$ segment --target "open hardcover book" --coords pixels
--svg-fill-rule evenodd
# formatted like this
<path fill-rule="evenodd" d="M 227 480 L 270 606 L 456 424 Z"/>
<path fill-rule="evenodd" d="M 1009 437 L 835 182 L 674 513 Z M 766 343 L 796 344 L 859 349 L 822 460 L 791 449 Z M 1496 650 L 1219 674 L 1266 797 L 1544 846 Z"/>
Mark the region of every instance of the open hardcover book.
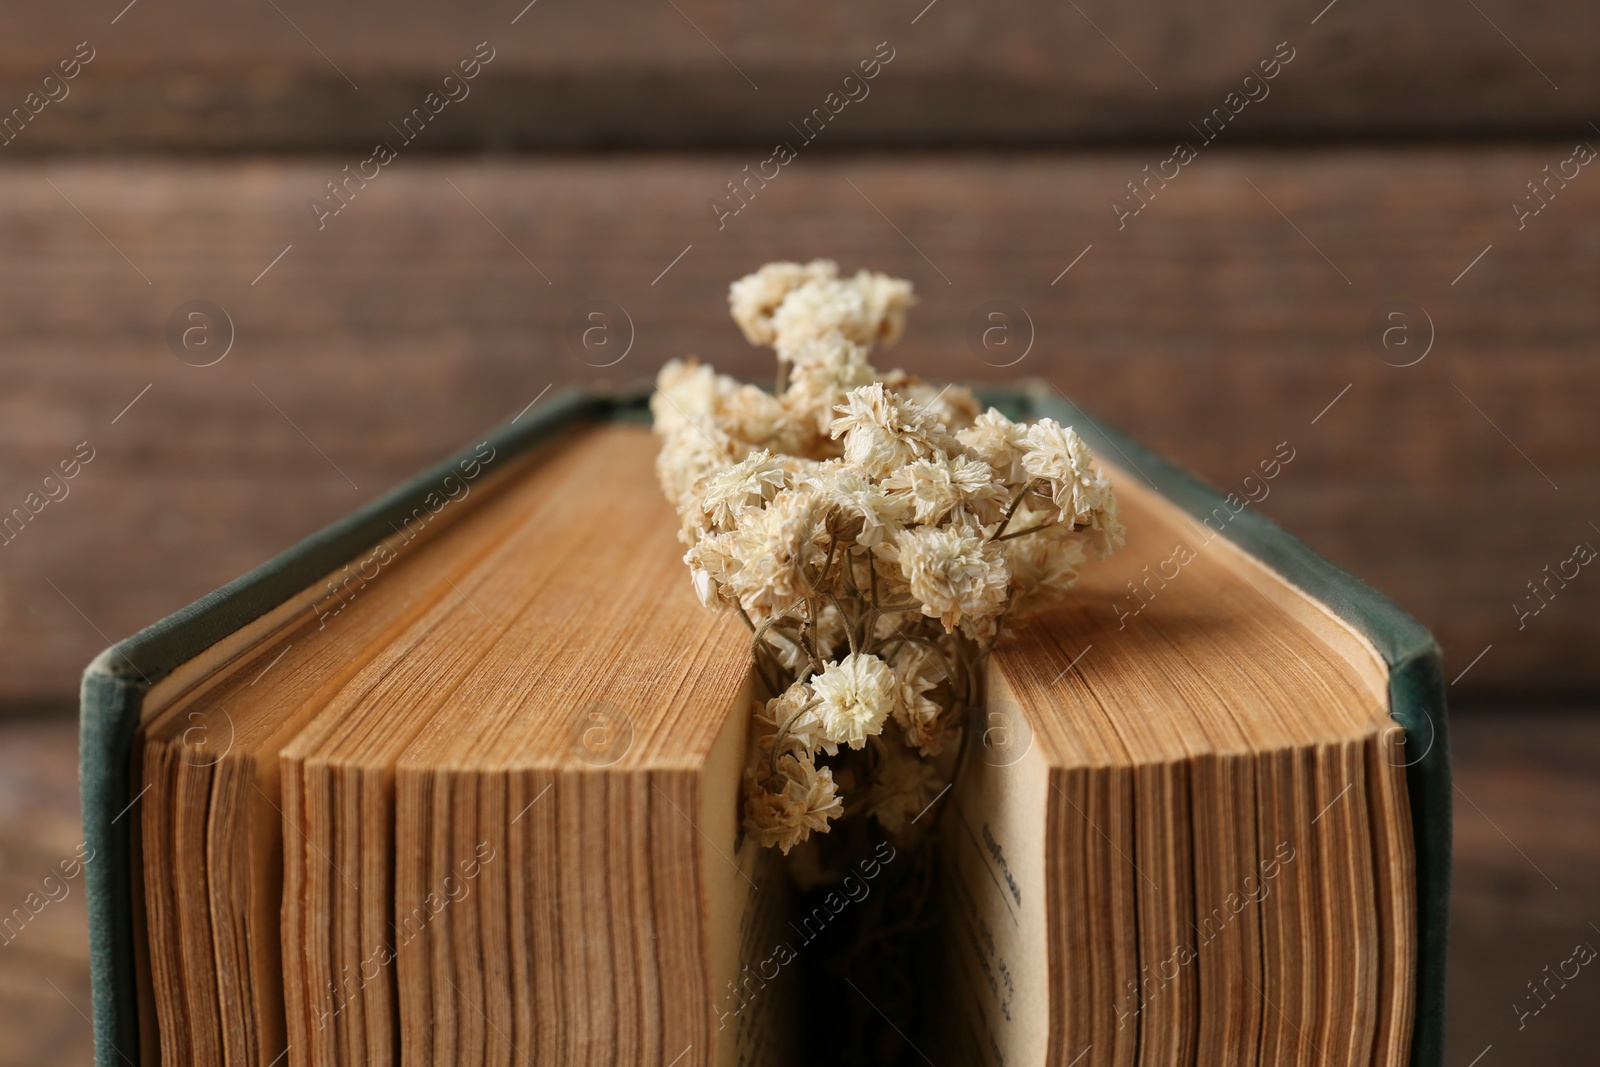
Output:
<path fill-rule="evenodd" d="M 797 905 L 777 858 L 740 831 L 739 800 L 752 690 L 750 636 L 736 618 L 700 606 L 681 561 L 674 514 L 656 486 L 642 394 L 560 396 L 215 594 L 101 654 L 84 677 L 81 759 L 99 1064 L 571 1064 L 791 1064 L 809 996 L 792 965 L 897 856 L 883 848 L 836 892 Z M 1017 418 L 1047 415 L 1076 426 L 1116 480 L 1128 544 L 1057 606 L 1022 625 L 993 653 L 980 731 L 938 823 L 941 897 L 925 985 L 938 1005 L 925 1028 L 902 1037 L 935 1065 L 1439 1064 L 1449 866 L 1449 767 L 1438 650 L 1426 633 L 1375 592 L 1284 534 L 1237 496 L 1225 497 L 1092 420 L 1047 388 L 1024 387 L 984 397 Z"/>

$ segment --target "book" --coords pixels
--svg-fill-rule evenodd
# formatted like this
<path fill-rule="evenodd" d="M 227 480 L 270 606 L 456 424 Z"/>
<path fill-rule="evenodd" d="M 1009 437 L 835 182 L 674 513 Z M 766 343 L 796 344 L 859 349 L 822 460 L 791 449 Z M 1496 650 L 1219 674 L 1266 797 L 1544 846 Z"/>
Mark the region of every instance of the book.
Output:
<path fill-rule="evenodd" d="M 671 509 L 655 485 L 643 393 L 570 393 L 551 400 L 229 586 L 99 655 L 83 679 L 82 769 L 97 1053 L 99 1063 L 791 1063 L 809 998 L 789 962 L 822 952 L 824 930 L 899 859 L 892 847 L 867 859 L 843 893 L 791 895 L 776 856 L 741 833 L 738 802 L 752 688 L 749 635 L 736 620 L 699 606 L 679 558 Z M 1376 593 L 1272 525 L 1240 495 L 1222 495 L 1095 421 L 1048 387 L 1028 385 L 984 396 L 1014 417 L 1050 416 L 1076 426 L 1117 480 L 1129 546 L 995 651 L 976 743 L 939 818 L 940 921 L 925 937 L 937 970 L 924 1025 L 900 1038 L 938 1063 L 1330 1062 L 1434 1065 L 1440 1061 L 1449 849 L 1449 764 L 1438 650 L 1426 633 Z M 1293 461 L 1287 442 L 1254 472 L 1245 493 Z"/>

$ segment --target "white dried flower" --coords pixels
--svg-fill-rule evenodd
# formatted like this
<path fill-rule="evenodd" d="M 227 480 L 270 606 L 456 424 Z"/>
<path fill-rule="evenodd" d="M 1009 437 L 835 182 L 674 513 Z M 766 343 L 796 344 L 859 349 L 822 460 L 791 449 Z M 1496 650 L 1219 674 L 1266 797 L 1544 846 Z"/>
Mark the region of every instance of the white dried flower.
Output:
<path fill-rule="evenodd" d="M 976 417 L 971 426 L 958 432 L 956 436 L 966 448 L 989 464 L 999 479 L 1010 486 L 1019 487 L 1030 478 L 1023 465 L 1022 460 L 1028 429 L 1027 425 L 1014 422 L 992 407 Z"/>
<path fill-rule="evenodd" d="M 657 432 L 671 434 L 698 420 L 710 419 L 715 410 L 722 383 L 713 369 L 694 360 L 681 361 L 675 359 L 667 362 L 658 373 L 655 392 L 651 398 L 651 410 Z"/>
<path fill-rule="evenodd" d="M 822 743 L 821 725 L 814 708 L 815 696 L 810 684 L 798 680 L 778 696 L 764 702 L 757 701 L 754 719 L 757 726 L 758 749 L 769 753 L 774 744 L 778 744 L 783 752 L 795 748 L 810 754 L 814 753 Z"/>
<path fill-rule="evenodd" d="M 810 832 L 828 832 L 830 821 L 843 814 L 843 805 L 837 795 L 831 769 L 817 767 L 808 756 L 788 754 L 779 758 L 775 766 L 764 760 L 745 774 L 746 815 L 743 825 L 765 847 L 777 846 L 785 853 L 809 836 Z M 776 791 L 769 790 L 768 785 L 775 776 L 781 781 Z"/>
<path fill-rule="evenodd" d="M 728 296 L 731 314 L 749 342 L 756 345 L 771 345 L 775 338 L 772 319 L 774 313 L 792 291 L 811 282 L 831 280 L 837 276 L 837 265 L 831 261 L 820 259 L 805 265 L 789 262 L 770 263 L 733 283 Z"/>
<path fill-rule="evenodd" d="M 863 343 L 891 346 L 897 343 L 904 332 L 906 313 L 915 302 L 912 284 L 908 281 L 892 278 L 881 273 L 859 270 L 854 279 L 854 283 L 862 293 L 869 312 L 869 320 L 873 325 L 872 336 Z"/>
<path fill-rule="evenodd" d="M 817 433 L 794 420 L 791 410 L 784 399 L 776 397 L 753 385 L 741 385 L 736 389 L 720 392 L 714 417 L 721 428 L 731 436 L 750 445 L 782 454 L 804 449 Z"/>
<path fill-rule="evenodd" d="M 1029 427 L 1026 435 L 1022 462 L 1028 476 L 1048 482 L 1048 493 L 1056 504 L 1061 523 L 1090 525 L 1097 513 L 1103 511 L 1111 497 L 1110 483 L 1093 466 L 1093 457 L 1088 447 L 1071 427 L 1065 427 L 1046 417 Z"/>
<path fill-rule="evenodd" d="M 894 550 L 913 597 L 922 603 L 922 614 L 939 619 L 948 632 L 966 620 L 984 620 L 997 615 L 1004 605 L 1010 577 L 1001 545 L 984 538 L 981 530 L 955 526 L 951 527 L 916 527 L 903 532 L 894 543 Z"/>
<path fill-rule="evenodd" d="M 1120 521 L 1117 500 L 1106 483 L 1106 494 L 1101 506 L 1093 515 L 1088 528 L 1084 533 L 1085 539 L 1098 558 L 1104 559 L 1125 545 L 1124 528 Z"/>
<path fill-rule="evenodd" d="M 894 536 L 873 547 L 872 553 L 880 604 L 906 606 L 918 603 L 900 565 L 896 544 L 903 530 L 895 529 Z M 912 614 L 896 614 L 885 618 L 902 620 L 896 625 L 903 625 L 905 620 L 917 618 Z"/>
<path fill-rule="evenodd" d="M 773 314 L 774 346 L 781 359 L 791 359 L 798 348 L 828 334 L 837 334 L 862 344 L 871 344 L 870 311 L 861 291 L 851 282 L 835 279 L 809 283 L 793 290 Z"/>
<path fill-rule="evenodd" d="M 891 833 L 900 834 L 911 820 L 917 819 L 944 787 L 934 764 L 912 754 L 905 748 L 889 746 L 884 749 L 884 761 L 869 791 L 869 805 L 872 815 Z"/>
<path fill-rule="evenodd" d="M 915 459 L 962 453 L 962 447 L 926 409 L 893 393 L 880 382 L 852 390 L 838 409 L 840 413 L 831 425 L 830 434 L 834 439 L 844 438 L 844 461 L 860 468 L 870 477 L 879 478 Z"/>
<path fill-rule="evenodd" d="M 739 564 L 738 570 L 730 575 L 728 585 L 746 612 L 756 618 L 770 618 L 799 598 L 813 594 L 811 574 L 818 572 L 825 555 L 820 545 L 819 502 L 812 488 L 802 485 L 779 492 L 766 507 L 745 512 L 745 519 L 733 532 L 733 553 Z"/>
<path fill-rule="evenodd" d="M 826 436 L 834 416 L 834 408 L 843 401 L 847 391 L 872 383 L 876 378 L 876 370 L 867 362 L 865 347 L 847 339 L 836 331 L 804 343 L 794 352 L 786 389 L 780 401 L 791 418 L 812 437 Z"/>
<path fill-rule="evenodd" d="M 944 674 L 936 656 L 920 645 L 903 643 L 890 662 L 898 683 L 897 701 L 892 716 L 905 732 L 907 744 L 918 749 L 923 756 L 937 756 L 942 748 L 938 721 L 941 709 L 927 694 L 937 688 Z"/>
<path fill-rule="evenodd" d="M 740 567 L 736 554 L 737 539 L 732 532 L 701 536 L 684 555 L 684 562 L 689 565 L 693 586 L 703 605 L 719 609 L 734 605 L 736 599 L 730 587 L 732 577 Z"/>
<path fill-rule="evenodd" d="M 913 296 L 909 283 L 864 271 L 842 279 L 832 261 L 769 264 L 730 287 L 729 308 L 749 341 L 773 346 L 779 358 L 779 395 L 734 380 L 692 360 L 667 363 L 650 404 L 663 445 L 656 464 L 662 486 L 678 510 L 693 587 L 708 607 L 736 607 L 757 637 L 757 674 L 776 696 L 754 702 L 743 824 L 759 842 L 788 851 L 844 813 L 840 791 L 866 790 L 859 803 L 892 833 L 901 834 L 948 782 L 950 761 L 937 761 L 959 729 L 952 712 L 982 685 L 982 659 L 1000 637 L 1007 615 L 1058 599 L 1076 579 L 1088 550 L 1104 556 L 1122 543 L 1111 487 L 1074 431 L 1047 419 L 1031 427 L 981 408 L 969 389 L 936 386 L 901 370 L 881 376 L 868 360 L 872 345 L 898 340 Z"/>
<path fill-rule="evenodd" d="M 850 340 L 869 347 L 880 342 L 893 343 L 903 332 L 905 312 L 912 302 L 911 283 L 863 271 L 850 279 L 814 279 L 796 287 L 788 293 L 771 317 L 773 344 L 781 358 L 792 358 L 793 351 L 807 342 L 830 333 L 839 333 Z"/>
<path fill-rule="evenodd" d="M 839 331 L 828 330 L 809 338 L 785 353 L 783 358 L 789 361 L 791 382 L 798 376 L 812 375 L 833 384 L 844 391 L 878 380 L 877 373 L 868 360 L 869 347 L 847 337 Z"/>
<path fill-rule="evenodd" d="M 855 543 L 868 548 L 881 544 L 910 517 L 910 510 L 905 500 L 892 498 L 884 489 L 853 467 L 840 466 L 826 469 L 818 480 L 819 490 L 830 505 L 836 508 L 845 521 L 845 530 Z"/>
<path fill-rule="evenodd" d="M 940 455 L 930 459 L 917 459 L 882 478 L 882 487 L 890 499 L 907 505 L 917 523 L 927 525 L 939 523 L 953 515 L 974 518 L 979 525 L 999 521 L 1012 495 L 1005 486 L 997 482 L 990 467 L 981 460 L 962 455 L 951 458 Z"/>
<path fill-rule="evenodd" d="M 1067 527 L 1056 525 L 1005 542 L 1005 551 L 1014 589 L 1013 610 L 1028 610 L 1042 603 L 1058 599 L 1074 584 L 1086 559 L 1083 535 L 1074 533 Z M 1014 523 L 1019 529 L 1026 529 L 1037 521 L 1034 513 L 1024 511 L 1015 516 Z"/>
<path fill-rule="evenodd" d="M 898 394 L 921 405 L 928 410 L 952 433 L 970 426 L 983 409 L 975 394 L 968 388 L 951 384 L 936 386 L 902 370 L 894 369 L 882 376 L 885 385 Z"/>
<path fill-rule="evenodd" d="M 704 432 L 694 429 L 666 437 L 656 463 L 658 477 L 667 495 L 676 501 L 685 521 L 684 539 L 690 542 L 701 527 L 698 515 L 700 500 L 706 485 L 713 476 L 742 458 L 744 450 L 741 444 L 714 427 L 708 427 Z"/>
<path fill-rule="evenodd" d="M 719 413 L 726 399 L 741 388 L 734 382 L 693 361 L 670 361 L 658 375 L 656 391 L 650 401 L 656 432 L 663 437 L 663 450 L 657 457 L 656 472 L 666 494 L 684 511 L 691 510 L 710 476 L 746 456 L 750 445 L 730 434 Z M 692 543 L 696 525 L 686 513 L 684 539 Z"/>
<path fill-rule="evenodd" d="M 752 453 L 743 460 L 712 475 L 705 491 L 702 507 L 715 529 L 729 529 L 746 510 L 762 507 L 790 483 L 791 476 L 784 459 L 764 449 Z"/>
<path fill-rule="evenodd" d="M 867 737 L 881 733 L 883 723 L 896 704 L 898 684 L 890 666 L 875 655 L 852 653 L 840 661 L 828 664 L 822 673 L 812 678 L 811 684 L 818 702 L 816 713 L 821 723 L 823 740 L 827 748 L 843 744 L 853 749 L 861 749 Z"/>

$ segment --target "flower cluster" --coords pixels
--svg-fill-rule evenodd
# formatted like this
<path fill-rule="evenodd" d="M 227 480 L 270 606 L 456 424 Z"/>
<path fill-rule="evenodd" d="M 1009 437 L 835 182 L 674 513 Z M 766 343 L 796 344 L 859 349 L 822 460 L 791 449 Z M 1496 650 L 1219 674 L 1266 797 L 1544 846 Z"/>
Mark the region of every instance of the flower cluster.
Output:
<path fill-rule="evenodd" d="M 657 475 L 680 515 L 694 587 L 704 604 L 737 612 L 750 628 L 756 668 L 766 690 L 754 709 L 753 750 L 745 781 L 745 829 L 785 852 L 848 812 L 865 811 L 891 834 L 901 835 L 950 780 L 963 723 L 982 700 L 982 668 L 1006 618 L 1063 595 L 1091 553 L 1103 558 L 1123 542 L 1111 486 L 1074 430 L 1050 420 L 1016 423 L 957 386 L 935 388 L 899 370 L 880 375 L 867 360 L 873 345 L 898 341 L 913 297 L 910 283 L 865 271 L 843 278 L 830 260 L 772 264 L 734 283 L 728 296 L 732 315 L 750 342 L 775 348 L 779 371 L 775 392 L 738 382 L 693 361 L 672 361 L 661 371 L 651 405 L 661 445 Z"/>

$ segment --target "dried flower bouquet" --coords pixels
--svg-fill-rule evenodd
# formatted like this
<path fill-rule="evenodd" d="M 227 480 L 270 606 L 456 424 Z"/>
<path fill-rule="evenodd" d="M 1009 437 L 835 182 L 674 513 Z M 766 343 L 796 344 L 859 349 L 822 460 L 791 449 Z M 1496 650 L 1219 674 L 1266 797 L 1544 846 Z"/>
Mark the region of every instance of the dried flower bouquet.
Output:
<path fill-rule="evenodd" d="M 694 586 L 704 604 L 736 611 L 750 628 L 755 666 L 766 691 L 755 705 L 743 824 L 762 844 L 788 851 L 840 818 L 868 815 L 896 840 L 916 834 L 913 823 L 946 786 L 958 765 L 964 727 L 983 700 L 983 668 L 1006 619 L 1058 598 L 1074 583 L 1088 553 L 1103 558 L 1123 543 L 1111 486 L 1074 430 L 1046 418 L 1026 425 L 980 406 L 971 391 L 955 385 L 937 389 L 900 370 L 881 375 L 867 361 L 872 346 L 897 342 L 913 299 L 911 283 L 864 271 L 843 278 L 830 260 L 807 264 L 773 263 L 731 285 L 731 313 L 751 343 L 775 348 L 779 370 L 774 394 L 719 374 L 692 360 L 665 365 L 650 404 L 663 445 L 657 462 L 660 482 L 680 514 Z"/>

